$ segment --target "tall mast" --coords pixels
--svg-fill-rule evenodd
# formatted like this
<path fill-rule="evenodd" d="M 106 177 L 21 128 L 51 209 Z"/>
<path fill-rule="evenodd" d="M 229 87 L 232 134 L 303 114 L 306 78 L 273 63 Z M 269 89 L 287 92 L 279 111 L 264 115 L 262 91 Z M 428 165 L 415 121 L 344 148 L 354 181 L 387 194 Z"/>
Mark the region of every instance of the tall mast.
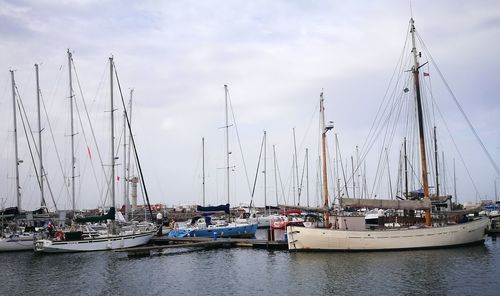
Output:
<path fill-rule="evenodd" d="M 440 194 L 439 187 L 439 178 L 438 159 L 438 154 L 437 141 L 436 126 L 434 126 L 434 143 L 435 161 L 435 173 L 436 191 L 436 195 L 438 198 Z"/>
<path fill-rule="evenodd" d="M 130 171 L 131 161 L 131 153 L 132 133 L 130 128 L 129 131 L 129 139 L 128 152 L 127 159 L 128 159 L 126 167 L 126 191 L 127 201 L 129 201 L 130 191 L 130 183 L 132 180 Z M 132 122 L 132 109 L 133 93 L 134 89 L 130 89 L 129 109 L 128 110 L 127 115 L 128 113 L 128 118 L 131 128 Z M 127 210 L 130 210 L 130 202 L 125 205 L 129 207 Z M 132 211 L 133 213 L 133 208 Z"/>
<path fill-rule="evenodd" d="M 309 166 L 308 161 L 309 163 L 308 157 L 309 159 L 308 152 L 308 148 L 306 148 L 306 187 L 307 203 L 307 207 L 311 206 L 310 205 L 309 200 Z"/>
<path fill-rule="evenodd" d="M 74 98 L 72 80 L 72 54 L 69 49 L 67 50 L 68 58 L 69 84 L 69 88 L 70 94 L 69 93 L 70 105 L 70 122 L 71 128 L 70 132 L 71 142 L 71 189 L 72 210 L 74 214 L 76 210 L 75 197 L 75 164 L 74 141 L 74 134 L 75 136 L 74 127 L 74 121 L 73 100 Z"/>
<path fill-rule="evenodd" d="M 127 173 L 127 165 L 126 165 L 128 161 L 127 156 L 127 127 L 126 114 L 126 110 L 124 110 L 123 113 L 123 162 L 122 160 L 123 166 L 123 174 L 122 178 L 123 186 L 123 204 L 125 208 L 125 217 L 127 217 L 128 213 L 128 203 L 127 186 L 128 180 L 126 175 Z"/>
<path fill-rule="evenodd" d="M 324 112 L 324 104 L 323 91 L 320 95 L 320 112 L 321 120 L 322 152 L 322 165 L 323 183 L 324 205 L 324 206 L 327 210 L 329 206 L 328 195 L 327 173 L 326 150 L 326 134 L 327 130 L 325 125 Z"/>
<path fill-rule="evenodd" d="M 455 159 L 453 159 L 453 170 L 454 186 L 454 192 L 455 202 L 455 206 L 459 205 L 458 204 L 458 200 L 456 186 L 456 178 L 455 163 Z"/>
<path fill-rule="evenodd" d="M 228 112 L 228 86 L 224 84 L 225 92 L 225 119 L 226 127 L 225 125 L 226 131 L 226 167 L 227 187 L 227 202 L 229 205 L 230 201 L 230 182 L 229 184 L 230 179 L 230 175 L 229 156 L 230 153 L 229 148 L 229 133 Z"/>
<path fill-rule="evenodd" d="M 412 50 L 414 58 L 414 65 L 412 69 L 414 80 L 414 84 L 416 95 L 417 110 L 419 131 L 421 160 L 422 178 L 423 183 L 424 199 L 429 199 L 428 177 L 427 174 L 427 166 L 425 150 L 425 141 L 423 120 L 423 115 L 421 97 L 419 81 L 419 64 L 418 59 L 419 55 L 416 50 L 415 33 L 414 21 L 411 17 L 410 21 L 412 41 Z M 430 210 L 426 208 L 425 213 L 425 221 L 426 225 L 431 226 L 431 221 Z"/>
<path fill-rule="evenodd" d="M 39 74 L 39 69 L 38 64 L 35 64 L 36 80 L 37 103 L 38 121 L 38 129 L 39 133 L 38 137 L 39 155 L 39 177 L 40 183 L 41 199 L 40 204 L 42 207 L 46 207 L 44 193 L 44 183 L 43 185 L 44 179 L 43 171 L 42 146 L 42 134 L 40 110 L 40 97 Z"/>
<path fill-rule="evenodd" d="M 202 182 L 203 200 L 203 206 L 205 206 L 206 191 L 205 190 L 205 141 L 203 136 L 202 139 Z"/>
<path fill-rule="evenodd" d="M 17 130 L 17 126 L 16 103 L 16 87 L 14 75 L 14 71 L 10 70 L 11 75 L 12 87 L 13 109 L 13 122 L 14 140 L 15 162 L 15 171 L 16 187 L 16 191 L 17 205 L 19 212 L 21 209 L 21 195 L 19 179 L 19 167 L 20 161 L 18 155 L 18 149 Z"/>
<path fill-rule="evenodd" d="M 404 139 L 404 161 L 405 179 L 405 198 L 408 198 L 408 176 L 407 159 L 406 141 L 406 136 Z"/>
<path fill-rule="evenodd" d="M 275 145 L 273 145 L 273 151 L 274 169 L 274 173 L 275 185 L 275 189 L 276 205 L 278 205 L 278 190 L 277 173 L 277 163 L 276 158 Z"/>
<path fill-rule="evenodd" d="M 267 145 L 267 135 L 265 130 L 264 132 L 264 172 L 263 170 L 264 176 L 264 215 L 266 215 L 267 211 L 267 151 L 266 147 Z"/>
<path fill-rule="evenodd" d="M 109 57 L 110 75 L 110 128 L 111 154 L 111 207 L 115 207 L 115 167 L 114 144 L 114 113 L 113 90 L 113 57 Z"/>
<path fill-rule="evenodd" d="M 354 159 L 352 155 L 351 156 L 351 162 L 352 172 L 353 188 L 353 198 L 356 198 L 356 189 L 355 174 L 354 163 Z"/>
<path fill-rule="evenodd" d="M 295 128 L 293 128 L 293 132 L 294 148 L 294 153 L 295 169 L 295 173 L 297 188 L 297 195 L 298 199 L 297 201 L 297 205 L 300 205 L 301 187 L 300 189 L 299 179 L 298 168 L 297 150 L 296 141 Z"/>
<path fill-rule="evenodd" d="M 358 191 L 359 193 L 360 199 L 362 195 L 361 191 L 360 174 L 361 168 L 360 170 L 359 155 L 359 147 L 360 146 L 356 145 L 356 176 L 357 182 L 356 182 L 359 189 Z"/>

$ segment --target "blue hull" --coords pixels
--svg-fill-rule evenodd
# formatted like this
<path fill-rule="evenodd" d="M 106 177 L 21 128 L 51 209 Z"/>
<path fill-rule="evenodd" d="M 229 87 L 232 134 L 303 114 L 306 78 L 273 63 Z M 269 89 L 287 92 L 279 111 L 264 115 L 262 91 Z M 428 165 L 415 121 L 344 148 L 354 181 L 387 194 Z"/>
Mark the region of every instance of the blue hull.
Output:
<path fill-rule="evenodd" d="M 257 230 L 258 224 L 249 224 L 247 225 L 229 226 L 200 229 L 186 228 L 188 229 L 173 229 L 168 233 L 167 237 L 179 238 L 186 237 L 210 237 L 235 238 L 253 238 Z"/>

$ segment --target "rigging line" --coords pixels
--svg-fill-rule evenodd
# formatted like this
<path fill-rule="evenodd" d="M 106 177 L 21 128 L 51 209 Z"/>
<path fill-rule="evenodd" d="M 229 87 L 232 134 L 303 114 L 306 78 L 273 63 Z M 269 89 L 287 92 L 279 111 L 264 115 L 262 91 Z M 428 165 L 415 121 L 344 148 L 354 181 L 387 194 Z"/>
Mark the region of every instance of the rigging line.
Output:
<path fill-rule="evenodd" d="M 76 112 L 81 128 L 81 129 L 86 146 L 89 147 L 89 143 L 87 137 L 87 135 L 85 131 L 84 126 L 80 113 L 80 109 L 79 109 L 77 100 L 74 100 Z M 91 167 L 96 184 L 97 187 L 100 192 L 100 185 L 98 180 L 97 175 L 93 161 L 90 158 L 90 161 Z M 102 203 L 102 198 L 101 201 Z"/>
<path fill-rule="evenodd" d="M 251 208 L 253 203 L 253 199 L 257 181 L 260 165 L 262 154 L 263 149 L 265 140 L 265 134 L 264 134 L 261 145 L 260 149 L 258 162 L 255 176 L 253 186 L 251 193 L 251 197 L 250 206 L 249 208 Z"/>
<path fill-rule="evenodd" d="M 417 31 L 417 36 L 427 54 L 429 55 L 430 60 L 436 69 L 439 75 L 446 87 L 453 99 L 458 108 L 465 119 L 469 127 L 479 143 L 490 162 L 496 171 L 498 176 L 500 174 L 500 170 L 499 168 L 488 151 L 485 146 L 474 127 L 460 104 L 457 99 L 436 63 L 422 40 L 420 36 Z"/>
<path fill-rule="evenodd" d="M 369 152 L 373 147 L 375 143 L 375 139 L 379 138 L 381 133 L 385 130 L 388 125 L 387 121 L 390 122 L 391 113 L 393 112 L 393 109 L 396 104 L 390 102 L 397 101 L 396 90 L 400 88 L 398 88 L 399 82 L 401 79 L 401 75 L 399 75 L 394 88 L 390 96 L 388 97 L 386 106 L 381 114 L 376 117 L 381 120 L 377 122 L 375 130 L 373 130 L 373 134 L 371 135 L 371 139 L 369 143 L 365 141 L 365 147 L 362 150 L 361 162 L 366 158 Z M 359 169 L 359 163 L 356 171 Z M 385 117 L 384 121 L 381 119 Z M 390 105 L 393 108 L 389 108 Z M 366 143 L 368 146 L 366 148 Z M 385 103 L 385 98 L 384 101 Z"/>
<path fill-rule="evenodd" d="M 361 147 L 361 151 L 364 151 L 366 147 L 367 142 L 370 140 L 372 131 L 379 116 L 382 106 L 383 106 L 389 92 L 389 90 L 396 75 L 396 73 L 399 73 L 398 69 L 402 69 L 402 63 L 404 56 L 406 47 L 407 47 L 409 32 L 410 24 L 408 24 L 407 31 L 407 32 L 404 45 L 401 51 L 400 57 L 394 68 L 392 75 L 390 79 L 384 95 L 382 101 L 382 103 L 380 104 L 375 117 L 372 123 L 372 125 L 366 138 L 364 142 Z"/>
<path fill-rule="evenodd" d="M 56 211 L 58 210 L 57 205 L 55 201 L 53 193 L 48 176 L 47 171 L 46 173 L 45 168 L 42 163 L 42 175 L 45 176 L 45 180 L 50 193 L 51 199 L 54 205 Z M 40 93 L 40 99 L 43 100 L 42 96 L 42 92 L 40 90 L 39 95 Z M 40 153 L 38 149 L 36 150 L 38 155 L 38 157 Z M 41 131 L 40 132 L 41 134 Z M 36 149 L 36 146 L 35 147 Z"/>
<path fill-rule="evenodd" d="M 24 107 L 23 101 L 20 94 L 18 89 L 16 85 L 15 87 L 17 95 L 18 106 L 19 112 L 23 126 L 32 162 L 38 184 L 40 189 L 42 188 L 42 184 L 41 183 L 33 153 L 32 146 L 30 142 L 26 126 L 27 125 L 30 132 L 34 147 L 35 147 L 35 151 L 39 156 L 37 145 L 36 147 L 36 142 L 34 138 L 32 129 L 27 116 L 26 111 Z M 46 202 L 44 197 L 42 200 L 42 204 L 41 206 L 47 207 L 47 206 Z"/>
<path fill-rule="evenodd" d="M 250 195 L 252 192 L 249 179 L 248 172 L 244 156 L 238 129 L 235 117 L 234 109 L 233 109 L 231 97 L 229 91 L 228 94 L 228 100 L 231 111 L 231 112 L 236 133 L 241 155 L 243 165 L 247 183 Z"/>
<path fill-rule="evenodd" d="M 304 177 L 306 165 L 306 156 L 305 154 L 304 159 L 301 175 L 300 182 L 300 187 L 299 187 L 302 191 L 303 185 Z M 299 200 L 299 206 L 300 204 L 300 198 Z"/>
<path fill-rule="evenodd" d="M 319 102 L 318 100 L 313 110 L 312 115 L 308 124 L 308 126 L 304 135 L 299 145 L 299 152 L 303 148 L 305 144 L 306 136 L 309 135 L 309 131 L 316 116 L 317 112 L 317 111 L 319 108 Z"/>
<path fill-rule="evenodd" d="M 71 59 L 72 64 L 74 71 L 80 95 L 82 99 L 83 104 L 87 120 L 89 123 L 93 141 L 97 151 L 99 161 L 104 177 L 104 182 L 100 186 L 98 183 L 99 198 L 102 203 L 106 205 L 108 195 L 110 191 L 110 183 L 111 181 L 107 175 L 104 164 L 103 160 L 102 155 L 99 148 L 92 123 L 93 122 L 90 117 L 86 101 L 83 92 L 76 67 L 73 59 Z M 94 102 L 96 100 L 97 94 L 99 91 L 103 82 L 104 70 L 96 94 L 94 98 Z M 83 125 L 81 122 L 82 127 L 82 131 L 84 132 Z M 88 142 L 85 138 L 85 140 L 89 148 Z M 93 167 L 93 161 L 92 164 Z"/>
<path fill-rule="evenodd" d="M 439 106 L 436 101 L 436 108 L 440 117 L 443 122 L 446 129 L 455 147 L 456 152 L 457 152 L 462 163 L 465 168 L 469 178 L 474 188 L 477 195 L 479 195 L 479 191 L 469 170 L 461 153 L 448 125 L 443 115 Z M 433 100 L 435 98 L 431 97 L 432 101 Z"/>
<path fill-rule="evenodd" d="M 76 79 L 82 102 L 83 102 L 84 109 L 90 128 L 92 136 L 93 141 L 97 151 L 98 156 L 102 169 L 102 170 L 106 180 L 108 177 L 104 168 L 103 158 L 102 157 L 97 141 L 91 119 L 90 118 L 85 98 L 83 94 L 82 88 L 80 82 L 76 66 L 72 57 L 71 58 L 71 64 L 72 64 Z M 82 132 L 85 134 L 83 130 L 83 124 L 82 127 Z M 110 186 L 108 183 L 108 187 Z"/>
<path fill-rule="evenodd" d="M 133 132 L 132 134 L 131 126 L 122 91 L 121 86 L 114 61 L 113 62 L 113 66 L 115 74 L 117 84 L 119 89 L 120 95 L 121 100 L 125 115 L 130 136 L 130 138 L 134 152 L 135 160 L 140 174 L 141 180 L 141 187 L 144 192 L 143 193 L 148 205 L 148 207 L 151 217 L 152 221 L 154 219 L 153 216 L 152 212 L 149 198 L 145 182 L 141 164 L 140 164 L 137 150 L 135 142 L 135 137 L 133 137 Z"/>
<path fill-rule="evenodd" d="M 376 173 L 374 180 L 374 184 L 372 190 L 372 196 L 376 186 L 377 188 L 381 185 L 376 185 L 381 182 L 382 174 L 381 172 L 386 168 L 381 168 L 380 165 L 383 161 L 383 157 L 382 157 L 384 150 L 388 145 L 392 143 L 393 136 L 398 116 L 402 112 L 395 112 L 401 108 L 397 108 L 399 104 L 395 96 L 394 102 L 388 113 L 383 125 L 385 131 L 383 137 L 381 149 L 378 157 L 378 161 Z M 394 122 L 392 130 L 389 128 L 393 119 L 393 114 L 397 113 Z M 402 100 L 399 100 L 399 103 L 402 103 Z M 403 98 L 400 95 L 399 99 Z M 381 128 L 380 133 L 383 132 Z M 379 172 L 380 176 L 379 178 Z"/>
<path fill-rule="evenodd" d="M 276 169 L 278 176 L 279 182 L 280 180 L 280 186 L 282 197 L 282 199 L 286 205 L 287 201 L 285 199 L 284 188 L 282 180 L 281 175 L 279 168 L 278 161 L 276 161 Z M 275 189 L 278 191 L 278 188 Z"/>
<path fill-rule="evenodd" d="M 347 184 L 346 177 L 342 160 L 342 157 L 341 152 L 339 146 L 341 145 L 336 145 L 337 151 L 339 155 L 338 160 L 339 158 L 340 163 L 340 167 L 342 168 L 343 181 L 344 179 L 345 192 L 348 199 L 349 197 L 349 193 L 347 189 Z M 339 143 L 337 134 L 335 134 L 335 138 L 337 143 Z"/>
<path fill-rule="evenodd" d="M 51 123 L 49 118 L 44 99 L 42 94 L 40 94 L 40 96 L 42 104 L 46 118 L 49 129 L 56 154 L 61 172 L 64 182 L 65 185 L 66 183 L 66 178 L 65 174 L 58 148 L 57 149 L 58 145 L 56 143 Z M 67 186 L 64 186 L 66 190 L 69 197 L 71 195 Z"/>

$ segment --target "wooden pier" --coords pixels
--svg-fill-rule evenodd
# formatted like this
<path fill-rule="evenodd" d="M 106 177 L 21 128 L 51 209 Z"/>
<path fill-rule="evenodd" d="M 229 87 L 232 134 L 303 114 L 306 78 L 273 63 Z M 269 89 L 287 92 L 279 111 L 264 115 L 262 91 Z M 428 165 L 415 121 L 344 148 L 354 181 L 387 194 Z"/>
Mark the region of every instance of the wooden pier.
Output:
<path fill-rule="evenodd" d="M 286 241 L 273 241 L 253 239 L 220 238 L 215 240 L 207 237 L 194 237 L 178 238 L 156 237 L 151 240 L 152 245 L 117 250 L 117 252 L 127 252 L 129 257 L 140 256 L 150 256 L 152 251 L 154 252 L 161 251 L 165 249 L 182 248 L 198 248 L 203 249 L 218 248 L 241 247 L 246 247 L 262 249 L 277 250 L 288 250 L 288 245 Z"/>

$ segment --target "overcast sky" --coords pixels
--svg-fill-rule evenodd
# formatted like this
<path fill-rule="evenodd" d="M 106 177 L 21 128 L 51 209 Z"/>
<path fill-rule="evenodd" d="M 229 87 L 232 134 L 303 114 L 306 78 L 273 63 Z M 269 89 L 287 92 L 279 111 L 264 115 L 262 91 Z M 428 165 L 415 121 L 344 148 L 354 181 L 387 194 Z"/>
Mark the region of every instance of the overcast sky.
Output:
<path fill-rule="evenodd" d="M 285 201 L 292 202 L 291 180 L 293 145 L 292 128 L 296 130 L 299 170 L 303 168 L 305 148 L 310 150 L 310 204 L 317 203 L 318 107 L 320 91 L 325 92 L 326 120 L 334 122 L 343 159 L 355 154 L 355 146 L 363 144 L 378 108 L 381 103 L 404 44 L 411 12 L 409 1 L 46 1 L 0 1 L 0 137 L 4 147 L 0 153 L 0 196 L 6 206 L 15 206 L 11 80 L 9 70 L 14 68 L 17 86 L 36 137 L 36 101 L 34 64 L 39 62 L 41 90 L 49 117 L 42 119 L 45 165 L 53 194 L 59 208 L 71 208 L 67 187 L 70 164 L 67 48 L 72 51 L 77 73 L 104 162 L 105 170 L 109 170 L 109 73 L 108 58 L 113 54 L 124 96 L 127 101 L 130 88 L 134 89 L 133 128 L 150 198 L 153 203 L 180 204 L 202 204 L 202 160 L 201 138 L 205 137 L 207 204 L 217 204 L 226 202 L 225 164 L 224 109 L 224 83 L 228 86 L 251 186 L 255 174 L 263 130 L 267 131 L 267 201 L 272 204 L 276 202 L 272 148 L 274 144 L 283 187 Z M 498 95 L 500 60 L 500 2 L 496 1 L 413 1 L 413 15 L 419 33 L 494 160 L 500 163 L 500 105 Z M 438 80 L 438 74 L 429 70 L 433 82 L 432 87 L 442 110 L 451 110 L 447 123 L 462 154 L 465 166 L 449 140 L 442 140 L 448 177 L 455 158 L 459 198 L 462 202 L 494 197 L 494 178 L 499 177 L 454 104 Z M 75 82 L 76 98 L 83 124 L 76 123 L 77 208 L 92 208 L 102 205 L 105 181 L 95 145 L 85 143 L 84 136 L 91 138 L 79 88 Z M 231 204 L 249 203 L 251 196 L 232 119 L 230 123 L 231 177 Z M 41 199 L 19 117 L 19 146 L 21 159 L 20 174 L 24 208 L 35 208 Z M 116 141 L 118 146 L 122 129 L 122 103 L 116 99 Z M 259 206 L 264 204 L 263 173 L 259 173 L 254 199 Z M 371 185 L 378 155 L 367 155 L 367 180 Z M 393 182 L 397 177 L 397 155 L 390 159 Z M 118 151 L 117 176 L 123 176 L 122 152 Z M 49 128 L 50 121 L 61 160 L 59 164 Z M 116 182 L 118 188 L 117 204 L 121 204 L 123 179 Z M 96 174 L 92 173 L 86 146 L 90 148 Z M 332 160 L 335 154 L 331 132 L 329 150 Z M 452 192 L 452 180 L 447 180 L 447 194 Z M 115 84 L 115 99 L 120 96 Z M 385 191 L 375 193 L 382 197 Z"/>

